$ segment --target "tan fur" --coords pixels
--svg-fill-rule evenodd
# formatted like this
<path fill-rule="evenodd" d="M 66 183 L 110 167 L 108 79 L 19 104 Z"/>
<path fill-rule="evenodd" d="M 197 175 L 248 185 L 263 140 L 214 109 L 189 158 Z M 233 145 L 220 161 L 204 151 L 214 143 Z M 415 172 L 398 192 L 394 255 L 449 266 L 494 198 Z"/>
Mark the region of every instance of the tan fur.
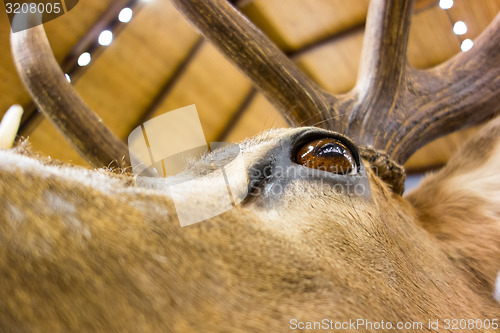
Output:
<path fill-rule="evenodd" d="M 446 168 L 434 175 L 428 177 L 417 191 L 408 196 L 408 200 L 414 205 L 420 221 L 427 230 L 435 236 L 436 240 L 443 248 L 449 257 L 465 272 L 470 276 L 471 284 L 479 293 L 493 291 L 500 266 L 500 118 L 496 120 L 482 130 L 481 134 L 471 140 L 458 151 L 449 162 Z"/>
<path fill-rule="evenodd" d="M 138 188 L 128 176 L 112 176 L 104 171 L 93 171 L 70 166 L 54 166 L 14 151 L 0 151 L 0 331 L 142 331 L 269 332 L 290 331 L 290 319 L 302 321 L 365 319 L 373 321 L 423 321 L 450 318 L 492 319 L 500 317 L 500 305 L 493 299 L 494 274 L 500 270 L 500 229 L 498 213 L 500 179 L 488 171 L 500 163 L 492 154 L 498 149 L 500 121 L 496 121 L 454 157 L 447 168 L 431 178 L 406 200 L 396 195 L 369 170 L 371 196 L 367 198 L 340 195 L 331 189 L 302 179 L 291 183 L 282 197 L 271 204 L 253 200 L 208 221 L 181 228 L 175 216 L 173 204 L 161 182 L 153 182 L 149 188 Z M 267 132 L 243 143 L 241 155 L 247 170 L 230 170 L 248 181 L 247 169 L 298 129 Z M 188 171 L 201 176 L 208 170 L 208 163 L 201 161 Z M 211 202 L 200 200 L 195 206 L 200 209 Z M 472 181 L 476 189 L 468 191 L 465 181 Z"/>

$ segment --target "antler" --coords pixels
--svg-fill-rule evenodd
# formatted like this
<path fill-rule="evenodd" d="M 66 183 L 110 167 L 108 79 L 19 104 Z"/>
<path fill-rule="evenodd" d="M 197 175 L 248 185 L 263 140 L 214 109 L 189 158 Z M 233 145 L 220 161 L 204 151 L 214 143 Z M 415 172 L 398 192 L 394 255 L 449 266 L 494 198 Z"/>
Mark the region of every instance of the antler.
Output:
<path fill-rule="evenodd" d="M 88 108 L 69 83 L 54 57 L 42 25 L 11 34 L 11 43 L 14 61 L 21 78 L 38 108 L 59 128 L 80 154 L 94 167 L 108 167 L 114 162 L 121 168 L 131 166 L 126 145 L 122 142 L 103 124 L 101 119 L 93 111 Z M 39 19 L 36 17 L 25 15 L 16 16 L 15 20 L 26 19 Z"/>
<path fill-rule="evenodd" d="M 405 111 L 405 128 L 400 128 L 389 148 L 395 155 L 400 156 L 405 160 L 411 156 L 407 152 L 412 152 L 425 144 L 445 134 L 486 121 L 495 116 L 500 109 L 500 13 L 490 24 L 475 41 L 475 45 L 471 50 L 458 54 L 446 62 L 433 69 L 422 71 L 412 69 L 410 86 L 406 95 L 408 107 Z"/>
<path fill-rule="evenodd" d="M 307 77 L 257 28 L 225 0 L 171 0 L 178 8 L 203 34 L 244 71 L 283 114 L 291 125 L 315 125 L 347 134 L 358 143 L 384 151 L 398 163 L 404 163 L 418 148 L 440 136 L 481 122 L 493 116 L 500 107 L 500 14 L 480 36 L 472 50 L 458 55 L 434 69 L 419 72 L 408 65 L 406 55 L 409 30 L 414 0 L 372 0 L 369 9 L 359 77 L 355 88 L 347 94 L 339 96 L 326 93 Z M 12 47 L 17 68 L 35 103 L 64 133 L 82 155 L 95 166 L 106 166 L 112 161 L 124 161 L 129 165 L 126 146 L 111 133 L 77 95 L 67 81 L 54 58 L 42 26 L 12 34 Z"/>
<path fill-rule="evenodd" d="M 203 0 L 171 0 L 174 4 L 193 25 L 211 42 L 217 47 L 247 75 L 251 78 L 269 100 L 281 110 L 285 118 L 292 125 L 314 124 L 320 122 L 330 122 L 330 118 L 337 119 L 339 115 L 330 105 L 336 98 L 324 92 L 311 80 L 257 28 L 235 8 L 228 2 L 224 0 L 207 1 Z"/>
<path fill-rule="evenodd" d="M 398 163 L 403 163 L 420 147 L 438 137 L 459 129 L 477 124 L 493 116 L 500 107 L 500 17 L 496 18 L 489 28 L 482 33 L 471 51 L 458 55 L 435 69 L 420 71 L 415 70 L 407 64 L 406 51 L 414 0 L 372 0 L 369 8 L 359 76 L 355 88 L 347 94 L 340 96 L 325 93 L 303 75 L 267 37 L 225 0 L 172 0 L 177 7 L 203 34 L 244 71 L 292 124 L 315 125 L 347 134 L 358 143 L 384 151 Z"/>
<path fill-rule="evenodd" d="M 343 106 L 349 111 L 349 119 L 343 131 L 354 139 L 363 144 L 371 145 L 376 148 L 385 150 L 385 139 L 401 126 L 403 119 L 399 116 L 398 111 L 404 108 L 401 104 L 404 100 L 403 94 L 407 89 L 407 71 L 408 67 L 406 55 L 411 19 L 414 1 L 400 0 L 371 0 L 366 25 L 357 84 L 353 90 L 348 94 L 348 100 L 353 102 Z"/>

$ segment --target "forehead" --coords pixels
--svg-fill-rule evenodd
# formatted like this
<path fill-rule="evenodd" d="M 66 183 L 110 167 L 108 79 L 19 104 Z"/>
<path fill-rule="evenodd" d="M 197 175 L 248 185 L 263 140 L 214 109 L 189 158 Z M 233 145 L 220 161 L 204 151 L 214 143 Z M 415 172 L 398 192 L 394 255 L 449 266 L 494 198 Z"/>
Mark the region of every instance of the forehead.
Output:
<path fill-rule="evenodd" d="M 323 136 L 331 136 L 340 137 L 352 144 L 348 138 L 338 133 L 313 127 L 299 127 L 295 128 L 283 128 L 267 130 L 259 134 L 244 140 L 236 144 L 223 142 L 210 143 L 212 151 L 195 160 L 191 160 L 185 169 L 185 172 L 202 172 L 210 170 L 215 167 L 220 167 L 228 164 L 229 162 L 237 157 L 246 159 L 248 163 L 255 162 L 259 159 L 264 158 L 267 153 L 274 148 L 281 146 L 293 146 L 301 136 L 306 133 L 312 133 L 319 138 Z"/>
<path fill-rule="evenodd" d="M 346 193 L 352 194 L 354 185 L 362 183 L 367 186 L 366 171 L 356 147 L 346 138 L 337 133 L 311 127 L 302 127 L 300 128 L 274 130 L 265 132 L 255 137 L 247 139 L 239 144 L 229 144 L 225 147 L 214 151 L 195 161 L 174 181 L 178 182 L 193 179 L 216 177 L 221 169 L 226 179 L 230 184 L 232 179 L 237 179 L 238 184 L 245 184 L 245 190 L 255 189 L 257 187 L 268 194 L 277 188 L 285 188 L 291 183 L 304 182 L 317 185 L 319 183 L 329 187 L 352 185 Z M 354 159 L 355 167 L 353 173 L 345 174 L 332 172 L 319 168 L 312 168 L 298 163 L 294 157 L 298 148 L 311 141 L 326 137 L 337 139 L 343 143 L 349 148 Z M 268 195 L 269 199 L 274 199 L 275 195 Z M 370 191 L 362 191 L 366 194 Z"/>

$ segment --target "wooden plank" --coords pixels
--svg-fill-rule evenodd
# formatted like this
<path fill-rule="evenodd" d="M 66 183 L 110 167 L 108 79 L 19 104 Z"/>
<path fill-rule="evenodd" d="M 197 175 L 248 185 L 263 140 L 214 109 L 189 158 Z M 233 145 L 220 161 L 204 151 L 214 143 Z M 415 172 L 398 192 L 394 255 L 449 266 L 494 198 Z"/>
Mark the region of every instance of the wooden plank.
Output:
<path fill-rule="evenodd" d="M 456 0 L 454 5 L 449 11 L 450 15 L 454 21 L 462 20 L 467 24 L 468 30 L 466 34 L 462 36 L 462 39 L 469 38 L 473 39 L 479 35 L 488 25 L 500 11 L 500 0 L 483 0 L 479 1 L 469 0 Z"/>
<path fill-rule="evenodd" d="M 90 109 L 76 92 L 66 78 L 53 54 L 43 26 L 39 25 L 35 27 L 13 34 L 11 41 L 13 57 L 21 79 L 40 111 L 56 125 L 79 153 L 93 166 L 97 168 L 104 167 L 130 167 L 130 161 L 127 146 L 103 124 L 102 120 L 95 112 Z"/>
<path fill-rule="evenodd" d="M 297 50 L 318 42 L 323 39 L 340 33 L 361 24 L 365 21 L 369 0 L 353 0 L 349 1 L 337 0 L 290 0 L 286 1 L 274 0 L 254 0 L 249 2 L 242 1 L 240 5 L 241 11 L 270 37 L 279 47 L 288 52 Z M 417 0 L 414 9 L 418 11 L 438 4 L 439 0 Z"/>
<path fill-rule="evenodd" d="M 421 69 L 431 67 L 440 63 L 450 58 L 451 56 L 460 51 L 460 45 L 455 34 L 454 34 L 447 15 L 446 11 L 438 7 L 433 7 L 429 9 L 414 15 L 410 32 L 410 36 L 408 46 L 408 61 L 413 67 Z"/>
<path fill-rule="evenodd" d="M 106 9 L 99 17 L 92 26 L 78 42 L 72 47 L 70 52 L 65 56 L 63 61 L 59 63 L 62 70 L 70 76 L 72 82 L 76 82 L 79 78 L 89 67 L 78 67 L 77 60 L 82 53 L 93 49 L 99 53 L 100 49 L 95 46 L 95 42 L 102 30 L 107 29 L 113 30 L 115 34 L 120 30 L 120 25 L 117 17 L 122 9 L 126 6 L 138 7 L 135 0 L 113 0 Z M 29 104 L 23 105 L 24 111 L 19 131 L 20 135 L 28 136 L 41 120 L 41 119 L 32 100 Z"/>
<path fill-rule="evenodd" d="M 167 1 L 155 1 L 147 4 L 117 37 L 110 46 L 105 49 L 74 86 L 77 91 L 90 107 L 100 115 L 106 125 L 118 136 L 125 139 L 149 103 L 159 91 L 164 82 L 170 77 L 198 37 L 196 33 L 178 12 Z M 53 127 L 44 126 L 37 129 L 30 135 L 35 147 L 43 147 L 44 153 L 64 159 L 74 156 L 67 148 L 50 145 L 45 146 L 37 141 L 49 142 L 56 139 L 59 135 Z"/>
<path fill-rule="evenodd" d="M 227 137 L 226 141 L 231 142 L 238 142 L 255 135 L 265 130 L 276 128 L 284 128 L 289 126 L 282 116 L 272 104 L 261 94 L 257 94 L 257 95 L 250 104 L 247 110 L 243 115 L 235 126 L 233 131 Z"/>
<path fill-rule="evenodd" d="M 82 97 L 102 117 L 104 122 L 121 138 L 126 138 L 139 117 L 159 91 L 163 83 L 169 79 L 175 69 L 181 62 L 197 39 L 197 34 L 168 1 L 156 1 L 147 4 L 120 34 L 116 39 L 101 55 L 93 65 L 77 83 L 75 87 Z"/>
<path fill-rule="evenodd" d="M 64 137 L 54 126 L 48 119 L 42 119 L 38 125 L 36 131 L 31 134 L 28 138 L 31 147 L 33 151 L 39 153 L 44 156 L 63 161 L 73 163 L 78 165 L 90 167 L 88 163 L 76 152 L 68 141 Z"/>
<path fill-rule="evenodd" d="M 405 167 L 409 173 L 421 172 L 430 169 L 434 169 L 443 165 L 446 164 L 449 159 L 465 141 L 468 138 L 476 134 L 479 127 L 475 127 L 457 132 L 438 139 L 420 149 L 405 163 Z"/>
<path fill-rule="evenodd" d="M 359 56 L 355 54 L 357 44 L 361 45 L 362 34 L 353 33 L 321 47 L 313 50 L 298 59 L 299 66 L 323 87 L 332 92 L 340 92 L 348 90 L 354 84 Z M 187 80 L 174 89 L 177 97 L 168 97 L 157 114 L 193 103 L 203 105 L 198 108 L 208 140 L 212 140 L 221 130 L 223 121 L 227 121 L 237 107 L 224 99 L 224 83 L 220 89 L 218 80 L 226 73 L 211 69 L 205 69 L 204 73 L 212 74 L 212 79 L 208 81 L 202 77 L 203 84 L 198 86 L 195 79 Z M 428 67 L 445 60 L 447 53 L 459 51 L 459 44 L 457 37 L 451 33 L 451 23 L 447 21 L 446 12 L 435 6 L 415 15 L 410 38 L 410 62 L 415 66 L 421 68 Z M 455 7 L 448 11 L 454 20 L 462 19 L 469 25 L 469 33 L 463 38 L 474 38 L 476 33 L 485 27 L 489 18 L 498 13 L 500 0 L 471 1 L 455 0 Z M 121 110 L 118 106 L 126 103 L 113 102 L 127 99 L 129 94 L 118 91 L 110 94 L 114 97 L 106 100 L 106 91 L 111 83 L 116 83 L 118 88 L 121 83 L 111 79 L 100 83 L 103 79 L 96 73 L 92 80 L 89 79 L 88 85 L 97 84 L 103 91 L 96 88 L 80 88 L 80 81 L 76 88 L 88 91 L 86 98 L 96 110 L 100 112 L 109 101 L 113 111 L 105 121 L 116 121 L 116 113 L 120 114 Z M 230 137 L 239 139 L 258 133 L 263 127 L 263 117 L 272 117 L 270 109 L 265 107 L 267 103 L 260 101 L 264 109 L 260 110 L 252 108 L 249 115 L 245 114 Z M 436 156 L 435 160 L 423 158 L 421 163 L 435 164 L 450 149 L 450 145 L 443 144 L 440 151 L 440 145 L 435 143 L 431 151 L 425 154 L 425 149 L 418 152 L 416 156 Z M 238 83 L 228 91 L 233 93 L 237 103 L 241 102 L 247 88 Z M 218 97 L 222 96 L 221 108 L 210 106 L 210 91 L 215 91 Z M 314 29 L 311 28 L 313 38 L 302 39 L 303 46 L 319 37 L 323 38 L 332 32 L 315 34 Z M 205 60 L 203 66 L 215 66 L 210 61 L 223 61 L 215 57 L 211 60 Z M 192 94 L 183 91 L 193 90 L 203 97 L 201 102 Z M 124 118 L 128 121 L 134 117 L 131 110 Z M 142 37 L 149 41 L 148 32 L 142 31 Z M 416 160 L 412 158 L 407 165 L 411 168 L 419 167 L 411 165 Z M 157 36 L 161 44 L 167 40 L 164 36 Z M 127 87 L 130 83 L 124 84 L 126 92 L 135 93 Z M 243 11 L 249 16 L 248 7 L 244 7 Z M 139 97 L 133 96 L 137 103 L 141 103 Z M 49 145 L 58 141 L 46 140 Z M 110 50 L 106 50 L 101 57 L 105 57 Z M 132 76 L 122 78 L 132 79 L 128 82 L 134 82 Z M 140 49 L 140 45 L 136 42 L 135 49 Z M 94 100 L 94 95 L 99 96 L 105 95 Z M 154 17 L 156 13 L 152 13 L 147 16 Z M 290 25 L 301 23 L 292 21 Z M 121 42 L 122 35 L 116 40 Z M 102 65 L 103 71 L 108 66 Z M 428 25 L 427 29 L 419 27 Z M 284 16 L 292 14 L 284 12 Z M 115 56 L 121 56 L 118 51 Z M 122 124 L 116 124 L 118 129 Z M 441 37 L 444 32 L 446 38 Z M 259 4 L 257 0 L 252 2 Z M 268 25 L 274 27 L 273 23 Z M 263 1 L 259 2 L 264 6 Z"/>
<path fill-rule="evenodd" d="M 348 91 L 355 85 L 361 53 L 361 47 L 363 40 L 363 31 L 356 31 L 337 39 L 333 42 L 314 49 L 298 58 L 296 61 L 300 68 L 323 88 L 332 93 L 343 93 Z"/>
<path fill-rule="evenodd" d="M 281 48 L 286 51 L 296 50 L 315 41 L 347 29 L 364 21 L 366 16 L 369 0 L 318 0 L 314 1 L 306 0 L 289 0 L 285 1 L 279 0 L 255 0 L 241 6 L 242 12 L 246 15 L 258 26 Z"/>
<path fill-rule="evenodd" d="M 66 14 L 44 25 L 56 57 L 61 62 L 66 55 L 78 41 L 94 23 L 97 19 L 113 0 L 87 0 L 81 2 L 72 10 Z M 0 115 L 3 115 L 6 110 L 13 104 L 17 103 L 23 105 L 28 104 L 30 99 L 21 82 L 15 69 L 10 50 L 10 36 L 11 30 L 7 15 L 0 15 L 0 51 L 3 56 L 0 59 Z"/>
<path fill-rule="evenodd" d="M 191 64 L 171 92 L 159 106 L 153 117 L 184 106 L 195 104 L 197 109 L 207 141 L 214 141 L 220 134 L 231 117 L 250 90 L 251 86 L 250 81 L 234 66 L 230 63 L 210 44 L 205 43 Z"/>
<path fill-rule="evenodd" d="M 323 88 L 333 93 L 344 93 L 351 89 L 356 81 L 363 37 L 362 31 L 355 31 L 311 50 L 297 59 L 298 66 Z M 445 11 L 437 6 L 433 6 L 414 15 L 410 33 L 408 55 L 410 64 L 417 68 L 428 68 L 445 61 L 461 50 L 457 36 L 453 33 L 451 24 Z M 457 1 L 451 14 L 458 17 L 465 11 L 470 12 L 464 20 L 470 23 L 470 29 L 464 38 L 474 38 L 485 28 L 499 10 L 496 6 L 499 6 L 500 0 L 486 0 L 488 1 L 473 4 L 469 1 Z"/>
<path fill-rule="evenodd" d="M 443 16 L 447 14 L 439 8 L 433 8 L 429 16 L 426 11 L 414 19 L 414 28 L 410 35 L 410 62 L 416 67 L 428 67 L 441 62 L 460 50 L 459 40 L 463 40 L 467 38 L 474 39 L 483 31 L 500 10 L 500 0 L 468 1 L 455 1 L 455 5 L 449 11 L 449 21 L 445 22 Z M 457 132 L 439 139 L 425 146 L 416 152 L 407 162 L 405 166 L 409 171 L 416 170 L 424 170 L 428 168 L 445 164 L 449 158 L 466 139 L 477 133 L 478 127 Z M 468 25 L 468 32 L 459 38 L 452 33 L 452 23 L 463 20 Z M 422 29 L 418 29 L 418 25 L 426 25 L 431 28 L 425 33 Z M 434 62 L 423 60 L 430 55 Z M 438 14 L 443 22 L 436 22 Z M 441 37 L 446 34 L 446 38 Z"/>

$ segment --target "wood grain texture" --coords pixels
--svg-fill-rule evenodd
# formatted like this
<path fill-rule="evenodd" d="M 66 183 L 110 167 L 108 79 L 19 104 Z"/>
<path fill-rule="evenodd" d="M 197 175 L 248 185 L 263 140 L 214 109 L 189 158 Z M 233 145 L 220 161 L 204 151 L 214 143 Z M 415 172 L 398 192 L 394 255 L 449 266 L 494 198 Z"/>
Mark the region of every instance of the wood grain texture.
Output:
<path fill-rule="evenodd" d="M 110 46 L 103 51 L 75 87 L 84 100 L 95 110 L 112 131 L 121 136 L 126 136 L 128 124 L 138 118 L 155 94 L 155 88 L 169 80 L 169 74 L 178 64 L 195 36 L 188 24 L 177 24 L 182 19 L 168 1 L 148 3 Z M 417 68 L 427 68 L 447 59 L 459 50 L 459 40 L 453 33 L 446 12 L 455 20 L 465 20 L 469 30 L 462 38 L 475 39 L 500 9 L 500 1 L 496 0 L 457 0 L 452 10 L 444 11 L 431 2 L 422 5 L 425 10 L 414 11 L 408 46 L 408 62 Z M 242 10 L 274 41 L 278 39 L 296 44 L 293 48 L 315 43 L 321 38 L 338 32 L 336 20 L 341 16 L 344 23 L 353 22 L 359 13 L 355 8 L 356 4 L 344 3 L 339 9 L 335 1 L 310 2 L 300 0 L 290 3 L 257 0 L 248 5 L 241 1 Z M 203 105 L 199 110 L 207 137 L 212 137 L 223 128 L 248 88 L 237 80 L 230 90 L 234 97 L 234 104 L 228 103 L 230 95 L 220 101 L 222 91 L 227 88 L 226 72 L 230 66 L 211 62 L 225 62 L 221 57 L 214 57 L 194 66 L 206 74 L 216 72 L 210 79 L 181 79 L 160 109 L 164 112 L 181 105 L 182 100 Z M 361 51 L 362 27 L 355 33 L 335 38 L 300 55 L 296 62 L 301 70 L 323 88 L 332 93 L 344 93 L 354 86 Z M 110 1 L 96 3 L 92 0 L 80 4 L 68 14 L 45 25 L 57 59 L 63 59 L 65 54 L 86 29 L 85 23 L 90 26 Z M 75 155 L 50 123 L 43 122 L 30 136 L 32 143 L 41 153 L 65 160 L 75 161 Z M 445 163 L 450 149 L 466 135 L 461 132 L 448 139 L 432 143 L 430 147 L 419 151 L 406 165 L 412 170 Z M 6 107 L 14 102 L 23 103 L 30 98 L 22 87 L 13 66 L 8 64 L 11 58 L 7 56 L 0 60 L 1 88 L 0 104 Z M 263 120 L 274 117 L 276 109 L 267 103 L 262 103 L 263 111 L 253 107 L 248 108 L 229 137 L 238 138 L 255 135 L 268 126 Z M 0 19 L 0 48 L 8 53 L 7 47 L 1 48 L 8 40 L 8 21 Z M 197 97 L 198 91 L 213 90 L 217 98 L 211 98 L 206 94 L 200 94 L 201 100 Z M 289 26 L 297 28 L 304 27 L 298 36 Z M 140 57 L 142 64 L 133 62 Z M 425 2 L 417 0 L 416 7 Z M 182 90 L 190 91 L 185 95 Z M 226 70 L 218 72 L 221 67 Z M 248 11 L 253 6 L 255 10 Z"/>
<path fill-rule="evenodd" d="M 146 111 L 150 102 L 160 91 L 163 84 L 170 79 L 175 70 L 198 39 L 197 34 L 168 1 L 155 1 L 137 11 L 133 20 L 127 26 L 103 52 L 95 62 L 76 84 L 75 88 L 92 109 L 96 111 L 113 132 L 121 139 L 125 139 L 136 126 L 142 112 Z M 149 38 L 143 38 L 147 34 Z"/>
<path fill-rule="evenodd" d="M 42 25 L 12 34 L 11 41 L 13 57 L 20 76 L 24 84 L 37 106 L 63 133 L 81 155 L 95 167 L 129 167 L 130 163 L 127 147 L 105 126 L 97 115 L 87 107 L 66 79 L 53 54 Z"/>
<path fill-rule="evenodd" d="M 207 141 L 215 141 L 235 111 L 251 88 L 251 81 L 230 63 L 209 43 L 204 42 L 196 56 L 176 83 L 169 94 L 157 107 L 156 111 L 151 118 L 187 105 L 195 104 L 197 109 L 205 136 Z M 213 84 L 216 79 L 217 84 Z"/>
<path fill-rule="evenodd" d="M 49 40 L 52 42 L 51 46 L 56 59 L 60 62 L 65 58 L 72 48 L 86 33 L 113 0 L 86 0 L 80 2 L 74 9 L 57 19 L 44 24 Z M 4 12 L 0 17 L 0 51 L 1 55 L 0 60 L 0 117 L 13 104 L 26 105 L 30 103 L 30 97 L 28 93 L 24 88 L 16 70 L 13 60 L 10 53 L 10 36 L 11 30 L 9 21 L 7 16 Z"/>
<path fill-rule="evenodd" d="M 422 173 L 439 169 L 446 164 L 451 157 L 459 148 L 463 144 L 466 139 L 478 134 L 480 126 L 477 126 L 461 130 L 435 140 L 415 152 L 405 164 L 405 168 L 409 174 Z"/>
<path fill-rule="evenodd" d="M 302 70 L 323 88 L 332 93 L 346 93 L 352 89 L 356 83 L 357 76 L 363 38 L 363 28 L 336 39 L 332 42 L 315 48 L 304 54 L 298 57 L 296 61 L 300 69 Z"/>
<path fill-rule="evenodd" d="M 49 158 L 63 161 L 90 168 L 91 166 L 73 147 L 69 141 L 65 139 L 64 135 L 60 131 L 48 118 L 42 116 L 34 132 L 28 137 L 28 141 L 32 150 L 45 157 L 49 157 Z"/>
<path fill-rule="evenodd" d="M 323 39 L 349 29 L 364 22 L 370 0 L 318 0 L 314 1 L 306 0 L 287 0 L 286 4 L 281 0 L 254 0 L 247 3 L 242 3 L 240 7 L 241 11 L 258 27 L 281 49 L 286 52 L 296 51 Z"/>
<path fill-rule="evenodd" d="M 394 139 L 388 142 L 387 147 L 395 155 L 405 160 L 417 149 L 421 147 L 424 143 L 432 141 L 444 133 L 450 133 L 462 128 L 481 123 L 492 118 L 500 109 L 500 13 L 482 34 L 475 40 L 475 45 L 470 51 L 460 53 L 451 59 L 437 67 L 427 71 L 421 71 L 413 70 L 411 78 L 411 84 L 406 95 L 408 108 L 404 110 L 404 122 L 401 127 L 394 135 Z"/>
<path fill-rule="evenodd" d="M 116 35 L 111 45 L 105 47 L 99 55 L 93 53 L 93 60 L 86 71 L 73 86 L 73 87 L 91 109 L 95 111 L 112 132 L 122 139 L 126 139 L 129 134 L 137 125 L 138 120 L 148 107 L 150 102 L 159 92 L 163 84 L 169 80 L 192 46 L 199 37 L 191 27 L 168 1 L 158 1 L 147 5 L 136 11 L 133 19 L 120 34 Z M 83 161 L 75 159 L 75 154 L 63 143 L 55 145 L 49 142 L 60 142 L 60 137 L 55 127 L 43 123 L 30 134 L 30 142 L 44 154 L 78 163 Z M 57 40 L 51 41 L 53 45 Z"/>
<path fill-rule="evenodd" d="M 225 0 L 206 1 L 196 0 L 172 0 L 175 5 L 199 30 L 206 37 L 246 74 L 253 80 L 256 86 L 260 88 L 267 98 L 281 110 L 289 123 L 295 125 L 306 123 L 314 123 L 336 117 L 335 111 L 331 109 L 331 97 L 322 92 L 314 82 L 305 75 L 258 29 Z"/>
<path fill-rule="evenodd" d="M 449 12 L 442 10 L 438 5 L 419 13 L 414 13 L 410 30 L 407 55 L 409 64 L 413 67 L 419 69 L 426 69 L 439 64 L 447 60 L 460 51 L 460 44 L 458 38 L 453 32 L 452 25 L 449 18 Z M 481 16 L 480 18 L 470 19 L 466 22 L 476 21 L 484 18 Z M 455 6 L 461 6 L 458 1 Z M 463 19 L 467 19 L 462 16 L 457 16 Z"/>
<path fill-rule="evenodd" d="M 286 121 L 281 114 L 263 95 L 258 93 L 248 106 L 246 111 L 235 125 L 234 130 L 230 132 L 226 139 L 227 141 L 234 142 L 238 142 L 243 140 L 265 130 L 287 127 Z"/>

